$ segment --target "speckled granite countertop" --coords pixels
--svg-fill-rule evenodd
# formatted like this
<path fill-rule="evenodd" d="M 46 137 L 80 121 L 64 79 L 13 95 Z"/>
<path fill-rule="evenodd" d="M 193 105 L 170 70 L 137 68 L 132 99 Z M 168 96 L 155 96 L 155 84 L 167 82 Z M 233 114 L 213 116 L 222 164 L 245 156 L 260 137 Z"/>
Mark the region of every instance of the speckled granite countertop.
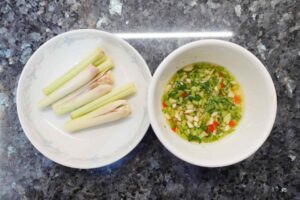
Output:
<path fill-rule="evenodd" d="M 0 0 L 0 199 L 154 199 L 300 199 L 300 154 L 300 83 L 300 0 L 215 1 L 185 1 L 165 0 L 157 1 L 135 0 L 112 0 L 108 1 L 70 0 L 42 1 L 18 0 Z M 78 28 L 93 28 L 113 32 L 155 32 L 210 31 L 231 31 L 234 36 L 225 39 L 242 45 L 255 54 L 266 66 L 274 81 L 278 97 L 278 111 L 275 125 L 269 138 L 256 154 L 241 163 L 224 168 L 212 169 L 197 167 L 180 160 L 168 152 L 158 141 L 151 128 L 137 148 L 122 160 L 110 166 L 92 170 L 79 170 L 63 167 L 42 156 L 30 143 L 23 132 L 17 117 L 15 101 L 15 93 L 18 79 L 24 65 L 32 53 L 44 42 L 59 33 Z M 128 40 L 144 57 L 153 73 L 162 59 L 179 46 L 199 38 L 179 39 L 162 39 Z"/>

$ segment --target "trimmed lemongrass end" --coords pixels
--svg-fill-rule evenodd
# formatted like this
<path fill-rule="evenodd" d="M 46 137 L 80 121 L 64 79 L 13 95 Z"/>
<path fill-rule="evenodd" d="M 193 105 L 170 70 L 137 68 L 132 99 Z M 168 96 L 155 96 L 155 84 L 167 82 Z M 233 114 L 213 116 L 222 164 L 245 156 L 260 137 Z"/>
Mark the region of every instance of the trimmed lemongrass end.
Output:
<path fill-rule="evenodd" d="M 97 66 L 104 62 L 107 58 L 108 57 L 104 54 L 105 55 L 96 60 L 92 63 L 94 66 Z"/>
<path fill-rule="evenodd" d="M 101 76 L 98 76 L 101 78 L 98 78 L 97 82 L 100 84 L 113 84 L 114 80 L 113 76 L 111 71 L 109 71 L 111 70 L 107 71 L 106 70 L 105 75 Z"/>
<path fill-rule="evenodd" d="M 111 59 L 107 57 L 107 59 L 102 63 L 98 66 L 96 67 L 102 72 L 104 72 L 109 70 L 113 68 L 114 66 L 114 65 Z"/>
<path fill-rule="evenodd" d="M 112 86 L 107 84 L 105 85 L 98 85 L 98 86 L 83 94 L 78 96 L 77 98 L 72 99 L 66 103 L 63 104 L 58 106 L 53 106 L 53 109 L 56 114 L 61 115 L 65 114 L 68 112 L 70 112 L 84 105 L 89 103 L 102 96 L 106 94 L 112 90 Z"/>
<path fill-rule="evenodd" d="M 81 87 L 90 81 L 99 73 L 99 69 L 91 65 L 90 66 L 81 72 L 75 77 L 69 81 L 64 85 L 54 92 L 49 95 L 45 97 L 38 103 L 38 107 L 40 108 L 44 108 L 54 103 L 60 99 L 64 97 L 74 91 Z"/>
<path fill-rule="evenodd" d="M 95 117 L 91 117 L 85 118 L 87 117 L 82 117 L 75 119 L 71 120 L 65 124 L 65 129 L 69 132 L 73 132 L 78 131 L 83 129 L 88 128 L 107 123 L 122 119 L 123 118 L 127 117 L 131 112 L 129 105 L 126 105 L 106 114 Z"/>
<path fill-rule="evenodd" d="M 48 95 L 50 94 L 62 86 L 67 82 L 73 78 L 82 71 L 89 65 L 101 59 L 105 56 L 104 52 L 99 48 L 97 48 L 85 58 L 72 68 L 63 75 L 58 78 L 53 82 L 47 86 L 43 89 L 43 93 L 46 95 Z"/>
<path fill-rule="evenodd" d="M 134 84 L 132 83 L 128 83 L 124 85 L 111 91 L 111 92 L 95 100 L 84 106 L 83 106 L 76 110 L 71 113 L 71 117 L 72 119 L 77 118 L 86 114 L 98 108 L 116 100 L 121 99 L 132 94 L 136 92 L 136 89 Z"/>

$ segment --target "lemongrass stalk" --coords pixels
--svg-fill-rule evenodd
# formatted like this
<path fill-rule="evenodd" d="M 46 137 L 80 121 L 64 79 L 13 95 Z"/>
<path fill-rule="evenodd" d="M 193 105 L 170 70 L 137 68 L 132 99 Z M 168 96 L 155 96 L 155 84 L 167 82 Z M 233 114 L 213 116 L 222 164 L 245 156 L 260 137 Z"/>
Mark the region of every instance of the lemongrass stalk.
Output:
<path fill-rule="evenodd" d="M 111 71 L 106 71 L 108 72 L 103 72 L 98 74 L 94 79 L 87 84 L 61 99 L 52 105 L 52 107 L 54 110 L 58 108 L 60 106 L 64 104 L 68 103 L 83 94 L 91 90 L 99 85 L 102 85 L 107 84 L 112 85 L 113 83 L 113 79 Z"/>
<path fill-rule="evenodd" d="M 103 57 L 105 57 L 105 55 L 103 51 L 99 48 L 96 48 L 92 53 L 81 61 L 71 69 L 63 75 L 47 86 L 43 89 L 44 94 L 47 95 L 51 94 L 53 92 L 59 88 L 67 82 L 73 78 L 82 71 L 89 65 L 99 60 L 103 60 Z"/>
<path fill-rule="evenodd" d="M 131 112 L 129 105 L 125 105 L 110 112 L 106 114 L 94 117 L 88 118 L 82 117 L 75 119 L 71 120 L 65 124 L 65 129 L 70 132 L 73 132 L 87 128 L 93 127 L 99 125 L 111 122 L 127 117 Z"/>
<path fill-rule="evenodd" d="M 95 117 L 106 114 L 110 112 L 111 112 L 119 107 L 121 107 L 127 105 L 128 105 L 128 101 L 123 99 L 121 100 L 117 100 L 109 103 L 89 113 L 79 118 L 90 118 Z"/>
<path fill-rule="evenodd" d="M 81 72 L 75 77 L 69 81 L 64 85 L 48 96 L 47 96 L 38 103 L 38 105 L 40 108 L 44 108 L 54 103 L 60 99 L 64 97 L 74 91 L 81 87 L 90 81 L 99 73 L 99 69 L 91 65 L 83 71 Z"/>
<path fill-rule="evenodd" d="M 52 105 L 53 110 L 54 110 L 60 106 L 71 101 L 79 96 L 83 94 L 87 91 L 89 87 L 85 86 L 82 87 L 74 91 L 68 95 L 59 100 L 53 104 Z"/>
<path fill-rule="evenodd" d="M 113 68 L 114 65 L 111 59 L 107 57 L 105 61 L 103 62 L 98 66 L 96 67 L 101 71 L 107 71 Z"/>
<path fill-rule="evenodd" d="M 106 57 L 105 53 L 103 53 L 104 55 L 100 57 L 92 63 L 94 66 L 97 66 L 104 62 L 105 62 L 106 58 L 107 60 L 107 55 Z"/>
<path fill-rule="evenodd" d="M 111 91 L 111 92 L 99 98 L 84 106 L 83 106 L 76 110 L 71 113 L 71 118 L 77 118 L 86 114 L 106 104 L 116 100 L 121 99 L 134 93 L 135 93 L 136 89 L 134 84 L 132 83 L 128 83 L 124 85 Z"/>
<path fill-rule="evenodd" d="M 59 115 L 62 115 L 68 112 L 70 112 L 86 104 L 91 102 L 100 97 L 106 94 L 111 91 L 112 87 L 111 85 L 99 85 L 86 93 L 79 96 L 73 100 L 67 103 L 60 105 L 62 106 L 53 107 L 54 112 Z"/>

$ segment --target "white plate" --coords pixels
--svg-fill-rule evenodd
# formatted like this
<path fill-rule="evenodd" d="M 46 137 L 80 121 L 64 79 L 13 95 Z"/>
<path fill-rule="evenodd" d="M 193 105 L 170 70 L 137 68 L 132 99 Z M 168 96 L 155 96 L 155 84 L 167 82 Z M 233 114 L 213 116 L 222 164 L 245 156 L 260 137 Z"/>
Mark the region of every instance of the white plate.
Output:
<path fill-rule="evenodd" d="M 50 159 L 58 163 L 69 167 L 78 168 L 92 168 L 104 166 L 114 162 L 128 154 L 141 140 L 145 134 L 150 124 L 147 113 L 147 97 L 148 85 L 151 79 L 151 75 L 147 65 L 143 59 L 137 51 L 125 41 L 111 34 L 96 30 L 77 30 L 64 33 L 51 39 L 41 46 L 31 57 L 24 68 L 19 81 L 17 92 L 17 101 L 18 115 L 22 126 L 28 138 L 35 147 L 44 155 Z M 77 63 L 97 46 L 101 47 L 105 52 L 113 61 L 115 65 L 113 72 L 115 83 L 115 87 L 127 82 L 134 82 L 137 88 L 137 93 L 129 98 L 129 103 L 132 109 L 132 114 L 127 118 L 120 121 L 71 134 L 64 130 L 64 123 L 68 120 L 69 116 L 60 117 L 55 115 L 51 109 L 41 110 L 37 109 L 37 102 L 43 97 L 42 88 L 61 75 Z"/>

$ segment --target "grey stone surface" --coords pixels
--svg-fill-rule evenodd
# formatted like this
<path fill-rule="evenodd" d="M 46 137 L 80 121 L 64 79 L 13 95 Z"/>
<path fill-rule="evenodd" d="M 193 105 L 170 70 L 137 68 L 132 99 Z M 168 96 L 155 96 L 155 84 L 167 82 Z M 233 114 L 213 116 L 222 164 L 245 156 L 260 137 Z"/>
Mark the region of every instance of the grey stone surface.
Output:
<path fill-rule="evenodd" d="M 0 199 L 148 199 L 292 199 L 300 199 L 300 168 L 300 83 L 300 0 L 244 0 L 225 1 L 205 0 L 178 1 L 172 0 L 151 1 L 141 0 L 105 0 L 101 1 L 79 0 L 33 1 L 29 0 L 0 0 Z M 254 155 L 239 164 L 223 168 L 211 169 L 194 166 L 180 160 L 167 151 L 156 138 L 151 128 L 136 149 L 123 159 L 109 166 L 92 170 L 79 170 L 67 168 L 54 163 L 43 156 L 32 146 L 25 136 L 18 120 L 15 102 L 15 93 L 18 79 L 24 65 L 32 53 L 44 42 L 59 33 L 78 28 L 95 28 L 111 32 L 157 32 L 180 31 L 232 31 L 235 35 L 228 39 L 243 46 L 255 54 L 266 66 L 274 81 L 278 98 L 278 111 L 276 121 L 270 137 Z M 196 38 L 174 39 L 128 40 L 144 57 L 153 73 L 158 65 L 171 51 L 188 42 L 196 40 Z"/>

